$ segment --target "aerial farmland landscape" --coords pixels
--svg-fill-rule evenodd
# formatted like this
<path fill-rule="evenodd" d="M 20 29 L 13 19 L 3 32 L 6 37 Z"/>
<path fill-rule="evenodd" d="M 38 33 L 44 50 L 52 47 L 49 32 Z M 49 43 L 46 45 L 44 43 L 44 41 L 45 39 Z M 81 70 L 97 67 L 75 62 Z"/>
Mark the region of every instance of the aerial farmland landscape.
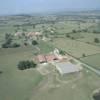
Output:
<path fill-rule="evenodd" d="M 87 4 L 81 0 L 77 0 L 77 4 L 73 1 L 47 0 L 31 0 L 27 0 L 22 2 L 19 0 L 10 1 L 5 4 L 5 0 L 0 3 L 0 62 L 0 100 L 100 100 L 100 1 L 96 0 L 96 1 L 87 0 Z M 91 2 L 90 6 L 87 5 Z M 68 8 L 63 7 L 67 6 Z M 73 7 L 73 3 L 75 4 Z M 47 6 L 47 4 L 51 4 Z M 40 8 L 39 10 L 38 5 Z"/>

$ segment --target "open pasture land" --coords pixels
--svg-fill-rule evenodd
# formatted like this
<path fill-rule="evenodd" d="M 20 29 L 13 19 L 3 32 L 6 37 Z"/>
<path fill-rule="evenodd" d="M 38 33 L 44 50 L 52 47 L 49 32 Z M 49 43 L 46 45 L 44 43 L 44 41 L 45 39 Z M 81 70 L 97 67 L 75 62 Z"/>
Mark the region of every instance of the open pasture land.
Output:
<path fill-rule="evenodd" d="M 58 34 L 59 34 L 63 33 L 61 34 L 66 33 L 72 32 L 72 30 L 79 30 L 79 26 L 80 28 L 81 29 L 85 29 L 92 26 L 93 25 L 95 24 L 91 23 L 84 23 L 76 21 L 60 21 L 62 22 L 57 22 L 52 26 L 56 28 L 58 30 L 56 30 Z M 80 24 L 81 25 L 79 25 L 79 24 Z"/>
<path fill-rule="evenodd" d="M 99 77 L 95 75 L 96 74 L 89 71 L 87 73 L 87 69 L 85 69 L 80 73 L 74 76 L 72 75 L 64 76 L 64 79 L 59 77 L 58 73 L 57 72 L 53 70 L 54 66 L 50 65 L 51 68 L 48 69 L 49 71 L 52 70 L 50 74 L 47 75 L 43 78 L 37 70 L 33 69 L 31 69 L 23 71 L 19 71 L 17 68 L 17 63 L 21 60 L 26 60 L 32 58 L 35 51 L 35 49 L 31 47 L 26 48 L 25 46 L 25 48 L 9 49 L 0 49 L 0 70 L 4 73 L 0 74 L 0 100 L 40 100 L 66 100 L 67 97 L 70 100 L 80 100 L 80 96 L 81 98 L 81 100 L 93 100 L 92 98 L 92 94 L 95 89 L 100 88 L 99 82 L 100 83 Z M 37 86 L 40 82 L 41 81 L 41 85 Z M 44 81 L 43 81 L 40 80 L 44 79 Z M 62 81 L 59 81 L 60 80 Z"/>
<path fill-rule="evenodd" d="M 0 75 L 0 100 L 29 100 L 29 99 L 32 94 L 32 92 L 34 92 L 37 85 L 42 79 L 42 77 L 38 71 L 34 69 L 31 69 L 23 71 L 18 70 L 17 65 L 19 61 L 24 60 L 30 60 L 28 59 L 32 60 L 35 50 L 34 48 L 30 47 L 22 47 L 24 48 L 20 47 L 22 48 L 12 49 L 0 49 L 0 71 L 2 71 L 2 73 Z"/>
<path fill-rule="evenodd" d="M 83 54 L 87 55 L 86 56 L 98 53 L 100 53 L 100 47 L 95 46 L 85 43 L 78 41 L 73 40 L 68 38 L 55 38 L 53 42 L 53 45 L 56 47 L 61 49 L 65 51 L 73 56 L 77 57 L 78 58 L 82 57 Z"/>
<path fill-rule="evenodd" d="M 65 99 L 72 100 L 80 100 L 81 97 L 81 100 L 93 100 L 92 95 L 93 91 L 99 88 L 100 88 L 100 77 L 99 77 L 94 73 L 93 73 L 90 71 L 86 69 L 83 70 L 83 71 L 78 74 L 72 75 L 67 75 L 61 78 L 61 76 L 57 75 L 57 72 L 53 73 L 51 73 L 48 75 L 46 75 L 47 79 L 44 83 L 43 82 L 40 88 L 38 88 L 37 92 L 30 97 L 30 100 L 67 100 Z"/>
<path fill-rule="evenodd" d="M 42 54 L 43 52 L 43 54 L 52 52 L 54 49 L 53 44 L 52 46 L 49 42 L 39 41 L 39 43 L 37 47 L 40 49 L 38 50 L 40 54 L 41 53 Z"/>
<path fill-rule="evenodd" d="M 82 42 L 88 43 L 98 46 L 100 46 L 100 43 L 96 43 L 95 44 L 94 39 L 97 38 L 100 40 L 100 34 L 92 33 L 81 33 L 79 34 L 83 36 L 83 38 L 76 39 Z M 76 34 L 77 34 L 77 33 L 76 32 Z"/>
<path fill-rule="evenodd" d="M 100 70 L 100 54 L 94 54 L 96 55 L 87 56 L 89 57 L 80 58 L 80 60 L 81 60 L 85 63 L 99 70 Z"/>

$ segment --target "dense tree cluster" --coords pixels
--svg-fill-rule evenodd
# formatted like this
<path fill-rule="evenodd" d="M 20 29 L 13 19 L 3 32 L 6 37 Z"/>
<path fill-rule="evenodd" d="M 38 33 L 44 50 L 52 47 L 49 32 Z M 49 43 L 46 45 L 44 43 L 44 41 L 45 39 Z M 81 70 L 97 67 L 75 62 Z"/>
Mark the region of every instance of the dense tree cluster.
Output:
<path fill-rule="evenodd" d="M 13 35 L 6 33 L 5 36 L 5 41 L 2 45 L 2 48 L 13 48 L 20 47 L 20 45 L 16 43 L 12 43 L 13 37 Z"/>
<path fill-rule="evenodd" d="M 29 60 L 25 61 L 20 61 L 17 66 L 18 66 L 19 71 L 20 70 L 24 70 L 27 69 L 34 68 L 38 65 L 32 61 L 27 61 Z"/>

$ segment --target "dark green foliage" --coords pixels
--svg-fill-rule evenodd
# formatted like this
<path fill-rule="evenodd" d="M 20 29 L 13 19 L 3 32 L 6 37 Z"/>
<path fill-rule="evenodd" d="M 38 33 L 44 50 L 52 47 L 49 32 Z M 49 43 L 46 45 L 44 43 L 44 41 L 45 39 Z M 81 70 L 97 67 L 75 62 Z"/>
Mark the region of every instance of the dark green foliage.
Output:
<path fill-rule="evenodd" d="M 77 31 L 76 30 L 72 30 L 72 33 L 77 33 Z"/>
<path fill-rule="evenodd" d="M 0 75 L 1 74 L 4 72 L 0 71 Z"/>
<path fill-rule="evenodd" d="M 100 100 L 100 91 L 99 93 L 95 93 L 93 96 L 94 100 Z"/>
<path fill-rule="evenodd" d="M 6 33 L 5 36 L 5 43 L 9 45 L 10 44 L 11 44 L 13 37 L 11 34 Z"/>
<path fill-rule="evenodd" d="M 36 67 L 36 63 L 32 62 L 34 61 L 30 61 L 26 60 L 28 61 L 20 61 L 18 64 L 18 68 L 19 70 L 23 70 L 31 68 L 35 68 Z"/>
<path fill-rule="evenodd" d="M 11 34 L 5 34 L 5 41 L 2 45 L 2 48 L 13 48 L 20 47 L 20 45 L 16 43 L 12 43 L 13 37 Z"/>
<path fill-rule="evenodd" d="M 20 44 L 14 43 L 12 45 L 13 48 L 20 47 Z"/>
<path fill-rule="evenodd" d="M 25 42 L 24 45 L 25 46 L 29 45 Z"/>
<path fill-rule="evenodd" d="M 95 43 L 99 43 L 100 42 L 99 38 L 95 38 L 94 41 Z"/>
<path fill-rule="evenodd" d="M 86 57 L 86 55 L 84 54 L 82 54 L 82 57 Z"/>
<path fill-rule="evenodd" d="M 72 37 L 70 38 L 73 40 L 76 38 Z"/>
<path fill-rule="evenodd" d="M 2 48 L 10 48 L 11 46 L 13 36 L 10 34 L 6 33 L 5 36 L 5 43 L 2 44 Z"/>
<path fill-rule="evenodd" d="M 66 34 L 66 37 L 70 38 L 70 35 L 68 34 Z"/>
<path fill-rule="evenodd" d="M 2 44 L 2 48 L 10 48 L 10 45 L 6 44 L 8 43 L 3 43 L 5 44 Z"/>
<path fill-rule="evenodd" d="M 39 43 L 35 40 L 33 40 L 32 43 L 32 45 L 37 45 Z"/>
<path fill-rule="evenodd" d="M 65 51 L 61 50 L 58 52 L 62 55 L 65 55 L 67 53 Z"/>

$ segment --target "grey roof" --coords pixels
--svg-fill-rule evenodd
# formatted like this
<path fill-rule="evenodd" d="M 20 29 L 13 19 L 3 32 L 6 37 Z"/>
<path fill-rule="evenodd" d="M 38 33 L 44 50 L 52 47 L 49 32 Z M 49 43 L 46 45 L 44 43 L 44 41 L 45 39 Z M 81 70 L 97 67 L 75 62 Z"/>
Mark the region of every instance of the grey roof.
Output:
<path fill-rule="evenodd" d="M 68 73 L 77 72 L 79 71 L 79 68 L 75 65 L 69 62 L 62 62 L 60 63 L 56 63 L 56 66 L 57 68 L 60 72 L 62 74 Z"/>

